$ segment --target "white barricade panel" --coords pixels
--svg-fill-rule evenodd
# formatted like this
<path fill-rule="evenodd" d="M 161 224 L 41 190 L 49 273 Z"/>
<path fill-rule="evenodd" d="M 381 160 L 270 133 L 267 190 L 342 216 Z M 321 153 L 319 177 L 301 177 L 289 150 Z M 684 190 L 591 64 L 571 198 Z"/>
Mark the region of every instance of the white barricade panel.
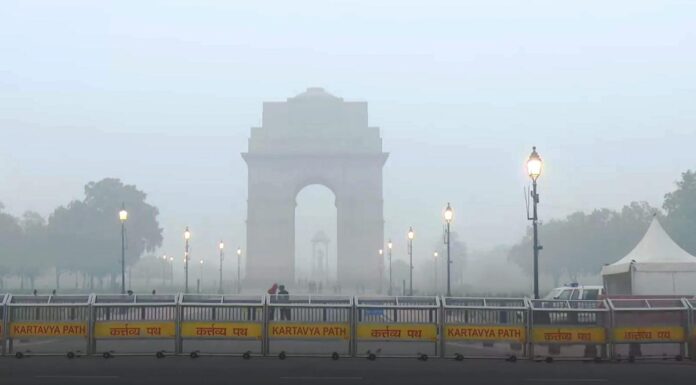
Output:
<path fill-rule="evenodd" d="M 356 297 L 355 351 L 358 356 L 401 356 L 438 355 L 439 331 L 439 313 L 440 305 L 438 297 Z"/>
<path fill-rule="evenodd" d="M 265 296 L 217 295 L 183 294 L 180 301 L 182 350 L 188 352 L 199 352 L 203 354 L 262 354 L 263 344 Z"/>
<path fill-rule="evenodd" d="M 607 358 L 607 329 L 609 325 L 609 309 L 606 303 L 600 300 L 530 300 L 531 313 L 530 332 L 529 338 L 532 356 L 552 358 L 593 359 Z"/>
<path fill-rule="evenodd" d="M 525 299 L 503 298 L 443 298 L 443 335 L 442 344 L 444 357 L 454 357 L 460 359 L 466 357 L 514 357 L 526 355 L 525 344 L 527 340 L 528 308 Z"/>
<path fill-rule="evenodd" d="M 610 337 L 613 345 L 614 359 L 659 358 L 671 357 L 681 360 L 685 355 L 685 345 L 687 338 L 689 319 L 689 307 L 682 299 L 674 298 L 664 298 L 628 299 L 612 298 L 607 300 L 612 310 L 612 329 Z"/>
<path fill-rule="evenodd" d="M 154 354 L 158 352 L 165 352 L 172 353 L 176 350 L 174 344 L 177 333 L 177 294 L 147 295 L 117 295 L 95 295 L 93 306 L 93 349 L 94 353 L 127 354 Z"/>
<path fill-rule="evenodd" d="M 88 353 L 90 310 L 91 295 L 49 295 L 41 296 L 19 295 L 9 297 L 7 305 L 7 336 L 9 343 L 9 352 L 37 355 L 42 354 L 84 354 Z M 42 344 L 32 344 L 36 340 L 43 340 Z"/>
<path fill-rule="evenodd" d="M 268 307 L 268 321 L 267 325 L 268 353 L 272 354 L 299 355 L 323 355 L 335 353 L 342 355 L 351 354 L 352 313 L 353 307 L 352 297 L 277 295 L 269 295 L 267 299 Z"/>
<path fill-rule="evenodd" d="M 7 317 L 6 316 L 6 311 L 5 306 L 7 299 L 9 295 L 8 294 L 0 293 L 0 354 L 5 355 L 7 350 L 6 341 L 7 326 L 5 322 Z"/>

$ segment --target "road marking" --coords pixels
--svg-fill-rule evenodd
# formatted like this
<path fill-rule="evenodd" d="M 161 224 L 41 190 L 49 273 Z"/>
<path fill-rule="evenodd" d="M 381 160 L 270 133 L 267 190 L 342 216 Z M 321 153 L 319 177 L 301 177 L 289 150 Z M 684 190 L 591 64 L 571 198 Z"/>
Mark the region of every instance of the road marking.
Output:
<path fill-rule="evenodd" d="M 52 378 L 59 379 L 77 379 L 81 378 L 90 379 L 99 379 L 116 378 L 120 378 L 120 376 L 110 375 L 38 375 L 34 378 L 43 378 L 48 379 Z"/>
<path fill-rule="evenodd" d="M 364 378 L 360 377 L 324 377 L 302 376 L 297 376 L 295 377 L 280 377 L 280 379 L 291 380 L 361 380 Z"/>
<path fill-rule="evenodd" d="M 525 381 L 530 382 L 551 382 L 555 383 L 564 382 L 608 382 L 607 378 L 525 378 Z"/>

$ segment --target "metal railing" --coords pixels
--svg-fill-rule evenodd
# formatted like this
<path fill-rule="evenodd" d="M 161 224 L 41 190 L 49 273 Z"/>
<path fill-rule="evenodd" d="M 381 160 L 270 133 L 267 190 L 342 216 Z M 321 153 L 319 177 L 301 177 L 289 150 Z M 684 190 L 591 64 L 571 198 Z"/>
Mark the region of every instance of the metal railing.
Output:
<path fill-rule="evenodd" d="M 5 305 L 7 300 L 9 296 L 8 294 L 0 293 L 0 354 L 5 355 L 6 353 L 7 345 L 6 341 L 8 332 L 6 321 L 6 309 Z"/>
<path fill-rule="evenodd" d="M 400 297 L 356 297 L 355 314 L 355 325 L 354 351 L 359 355 L 374 359 L 379 355 L 384 356 L 418 356 L 423 359 L 427 359 L 428 354 L 437 355 L 439 351 L 440 297 Z"/>
<path fill-rule="evenodd" d="M 686 354 L 687 332 L 689 328 L 689 306 L 686 300 L 674 298 L 660 298 L 638 299 L 607 299 L 612 314 L 611 329 L 612 357 L 616 359 L 627 357 L 630 362 L 638 358 L 661 357 L 673 356 L 680 361 Z M 628 345 L 628 351 L 618 351 Z"/>
<path fill-rule="evenodd" d="M 336 358 L 341 354 L 352 355 L 351 343 L 353 330 L 353 297 L 344 296 L 267 295 L 266 347 L 266 354 L 277 354 L 282 358 L 288 355 L 321 355 L 330 354 Z M 299 341 L 304 342 L 301 349 Z"/>
<path fill-rule="evenodd" d="M 95 295 L 92 304 L 92 347 L 90 351 L 94 353 L 98 352 L 98 341 L 113 348 L 111 349 L 101 349 L 105 358 L 114 354 L 127 354 L 150 353 L 157 344 L 159 354 L 176 352 L 176 337 L 178 333 L 178 327 L 177 306 L 178 294 L 142 295 L 133 295 L 117 294 L 115 295 Z M 148 341 L 145 345 L 140 341 Z M 159 339 L 159 344 L 153 341 Z"/>
<path fill-rule="evenodd" d="M 528 300 L 531 314 L 529 331 L 530 357 L 542 356 L 536 347 L 546 346 L 548 350 L 546 359 L 551 361 L 554 357 L 565 358 L 600 359 L 606 358 L 607 330 L 609 323 L 609 308 L 604 300 Z"/>
<path fill-rule="evenodd" d="M 516 360 L 518 352 L 526 357 L 526 349 L 528 318 L 528 305 L 524 298 L 466 298 L 444 297 L 442 307 L 441 357 L 447 356 L 451 351 L 456 359 L 462 359 L 466 357 L 488 357 L 503 356 Z M 502 344 L 508 344 L 509 348 L 503 348 Z M 476 344 L 482 344 L 481 348 L 477 348 Z"/>
<path fill-rule="evenodd" d="M 90 353 L 91 327 L 90 306 L 94 295 L 43 295 L 39 296 L 25 295 L 10 295 L 6 302 L 5 309 L 7 316 L 6 324 L 8 325 L 7 337 L 8 341 L 8 351 L 11 355 L 17 349 L 16 355 L 20 357 L 28 353 L 33 355 L 66 354 L 71 358 L 80 354 L 86 354 Z M 33 345 L 25 348 L 21 344 L 37 339 L 57 341 L 53 344 L 46 344 L 41 346 Z M 15 350 L 15 342 L 19 342 L 18 346 Z M 37 352 L 42 346 L 46 349 Z"/>
<path fill-rule="evenodd" d="M 0 295 L 0 354 L 27 355 L 65 354 L 69 357 L 98 353 L 107 358 L 114 354 L 189 354 L 194 358 L 201 354 L 217 354 L 250 356 L 276 354 L 282 358 L 293 355 L 345 355 L 367 357 L 416 356 L 424 360 L 430 355 L 458 359 L 482 357 L 504 357 L 517 360 L 517 356 L 550 360 L 557 358 L 598 360 L 609 357 L 619 360 L 653 357 L 683 359 L 696 348 L 696 298 L 685 299 L 675 298 L 612 299 L 592 301 L 566 300 L 536 300 L 513 298 L 399 297 L 265 295 L 261 296 L 180 294 L 154 295 Z"/>
<path fill-rule="evenodd" d="M 195 357 L 201 354 L 240 354 L 247 358 L 252 354 L 263 354 L 265 343 L 264 339 L 266 304 L 266 296 L 216 295 L 185 294 L 180 296 L 179 305 L 180 334 L 179 341 L 179 354 L 184 350 L 189 351 L 191 356 Z"/>

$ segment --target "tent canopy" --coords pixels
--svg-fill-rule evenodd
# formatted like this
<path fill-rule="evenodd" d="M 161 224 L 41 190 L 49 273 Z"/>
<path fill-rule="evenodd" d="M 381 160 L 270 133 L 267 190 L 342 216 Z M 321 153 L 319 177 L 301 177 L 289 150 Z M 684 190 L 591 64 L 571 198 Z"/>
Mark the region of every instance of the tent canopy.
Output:
<path fill-rule="evenodd" d="M 696 258 L 678 246 L 666 232 L 661 225 L 656 217 L 654 217 L 647 231 L 635 248 L 624 257 L 612 264 L 603 266 L 601 274 L 604 276 L 629 272 L 633 263 L 635 271 L 678 272 L 696 271 Z"/>

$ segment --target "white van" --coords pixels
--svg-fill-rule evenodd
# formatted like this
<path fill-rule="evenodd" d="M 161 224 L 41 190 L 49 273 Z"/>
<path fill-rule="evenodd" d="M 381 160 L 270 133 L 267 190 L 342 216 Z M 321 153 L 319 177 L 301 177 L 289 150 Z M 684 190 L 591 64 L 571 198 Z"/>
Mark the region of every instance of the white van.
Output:
<path fill-rule="evenodd" d="M 594 285 L 588 285 L 584 286 L 576 284 L 571 284 L 563 287 L 554 288 L 544 299 L 549 300 L 596 300 L 605 294 L 604 286 Z"/>

